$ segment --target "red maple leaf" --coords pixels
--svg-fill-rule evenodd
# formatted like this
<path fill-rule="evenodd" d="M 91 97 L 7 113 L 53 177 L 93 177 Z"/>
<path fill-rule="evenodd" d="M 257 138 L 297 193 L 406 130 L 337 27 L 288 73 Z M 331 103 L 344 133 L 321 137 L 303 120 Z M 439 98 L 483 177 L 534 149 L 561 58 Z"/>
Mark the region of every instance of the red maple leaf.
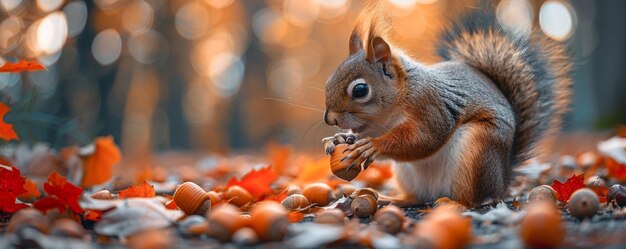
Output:
<path fill-rule="evenodd" d="M 15 72 L 28 71 L 41 70 L 45 70 L 46 68 L 38 62 L 36 61 L 30 61 L 22 60 L 16 63 L 8 62 L 7 61 L 4 65 L 0 66 L 0 72 Z"/>
<path fill-rule="evenodd" d="M 58 209 L 62 212 L 64 211 L 66 206 L 74 213 L 82 213 L 83 211 L 78 203 L 78 199 L 81 197 L 83 190 L 67 181 L 67 180 L 56 172 L 52 172 L 49 176 L 47 182 L 43 184 L 44 189 L 48 196 L 38 201 L 33 204 L 36 208 L 44 212 L 51 209 Z"/>
<path fill-rule="evenodd" d="M 144 181 L 142 184 L 136 186 L 132 186 L 127 189 L 119 191 L 119 198 L 142 197 L 154 197 L 155 195 L 155 191 L 154 186 L 151 185 Z"/>
<path fill-rule="evenodd" d="M 278 176 L 269 166 L 259 170 L 253 169 L 238 181 L 234 176 L 227 184 L 226 189 L 231 186 L 236 185 L 240 186 L 245 189 L 256 199 L 261 197 L 272 192 L 270 185 L 273 182 L 278 178 Z"/>
<path fill-rule="evenodd" d="M 27 192 L 24 188 L 25 179 L 21 175 L 20 170 L 10 165 L 10 163 L 5 159 L 0 157 L 0 211 L 8 213 L 13 213 L 23 208 L 28 207 L 26 204 L 20 203 L 16 203 L 16 199 L 18 196 Z"/>
<path fill-rule="evenodd" d="M 10 107 L 1 102 L 0 103 L 0 139 L 4 139 L 8 141 L 13 140 L 19 140 L 19 136 L 17 135 L 13 129 L 13 125 L 5 123 L 3 119 L 4 119 L 4 115 L 8 113 L 10 111 Z"/>
<path fill-rule="evenodd" d="M 95 221 L 99 221 L 101 220 L 103 211 L 91 210 L 87 210 L 84 216 L 84 219 L 87 220 Z"/>
<path fill-rule="evenodd" d="M 584 180 L 584 174 L 574 175 L 568 179 L 564 184 L 554 179 L 552 187 L 557 193 L 558 200 L 562 202 L 567 202 L 574 191 L 579 189 L 585 187 Z"/>

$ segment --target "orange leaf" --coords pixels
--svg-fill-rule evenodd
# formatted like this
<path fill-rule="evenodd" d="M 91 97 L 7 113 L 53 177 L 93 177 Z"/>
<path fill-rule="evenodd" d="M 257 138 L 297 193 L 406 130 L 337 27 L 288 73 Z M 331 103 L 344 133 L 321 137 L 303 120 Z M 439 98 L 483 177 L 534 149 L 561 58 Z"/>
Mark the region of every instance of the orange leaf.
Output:
<path fill-rule="evenodd" d="M 584 174 L 574 175 L 568 179 L 564 184 L 554 179 L 552 187 L 557 193 L 558 200 L 562 202 L 567 202 L 574 191 L 579 189 L 585 187 L 584 180 Z"/>
<path fill-rule="evenodd" d="M 298 176 L 295 180 L 295 184 L 304 185 L 308 183 L 317 182 L 322 181 L 328 178 L 332 174 L 330 167 L 328 158 L 323 157 L 317 160 L 308 160 L 304 163 Z"/>
<path fill-rule="evenodd" d="M 94 143 L 95 149 L 94 153 L 88 156 L 83 160 L 84 166 L 84 176 L 81 183 L 81 186 L 88 187 L 104 183 L 112 177 L 112 167 L 121 160 L 121 153 L 114 141 L 112 136 L 108 136 L 106 137 L 97 137 Z"/>
<path fill-rule="evenodd" d="M 267 145 L 267 154 L 270 164 L 274 170 L 278 174 L 283 174 L 284 171 L 287 165 L 287 162 L 292 152 L 292 148 L 288 146 L 280 145 L 271 143 Z"/>
<path fill-rule="evenodd" d="M 278 175 L 271 169 L 271 165 L 267 167 L 259 170 L 254 169 L 249 172 L 239 181 L 234 177 L 227 183 L 226 189 L 231 186 L 236 185 L 240 186 L 245 189 L 256 199 L 260 198 L 264 195 L 272 192 L 270 185 L 273 182 L 278 179 Z"/>
<path fill-rule="evenodd" d="M 8 113 L 10 111 L 10 107 L 1 102 L 0 103 L 0 139 L 3 139 L 8 141 L 15 140 L 19 140 L 19 136 L 17 135 L 13 129 L 13 125 L 5 123 L 3 119 L 4 119 L 4 115 Z"/>
<path fill-rule="evenodd" d="M 621 182 L 626 182 L 626 165 L 624 165 L 620 163 L 611 157 L 607 157 L 606 162 L 606 167 L 608 171 L 608 175 L 612 178 L 617 180 Z"/>
<path fill-rule="evenodd" d="M 0 72 L 15 72 L 28 71 L 41 70 L 45 70 L 46 68 L 42 65 L 36 61 L 30 61 L 22 60 L 16 63 L 8 62 L 8 61 L 3 65 L 0 68 Z"/>
<path fill-rule="evenodd" d="M 368 168 L 364 170 L 357 176 L 356 180 L 361 181 L 367 183 L 368 186 L 373 187 L 378 187 L 382 185 L 389 179 L 393 176 L 393 172 L 391 164 L 387 162 L 373 162 Z"/>
<path fill-rule="evenodd" d="M 87 210 L 85 216 L 84 214 L 84 219 L 87 220 L 96 221 L 100 221 L 102 217 L 101 218 L 103 211 L 91 210 Z"/>
<path fill-rule="evenodd" d="M 19 196 L 21 198 L 31 199 L 32 198 L 37 198 L 41 196 L 41 193 L 38 188 L 35 182 L 34 182 L 28 178 L 25 178 L 24 188 L 27 192 Z"/>
<path fill-rule="evenodd" d="M 281 203 L 287 196 L 288 189 L 284 189 L 284 190 L 280 192 L 281 193 L 275 195 L 269 196 L 263 200 L 265 200 L 273 201 Z"/>
<path fill-rule="evenodd" d="M 291 223 L 297 223 L 301 221 L 304 217 L 304 213 L 303 213 L 299 211 L 291 211 L 288 216 L 290 224 Z"/>
<path fill-rule="evenodd" d="M 168 201 L 165 206 L 168 209 L 174 210 L 178 209 L 178 207 L 174 200 L 173 199 L 169 201 Z"/>
<path fill-rule="evenodd" d="M 120 199 L 133 197 L 144 197 L 148 198 L 156 196 L 155 195 L 155 191 L 153 186 L 144 181 L 141 185 L 136 186 L 132 186 L 125 190 L 121 190 L 119 193 L 119 197 Z"/>

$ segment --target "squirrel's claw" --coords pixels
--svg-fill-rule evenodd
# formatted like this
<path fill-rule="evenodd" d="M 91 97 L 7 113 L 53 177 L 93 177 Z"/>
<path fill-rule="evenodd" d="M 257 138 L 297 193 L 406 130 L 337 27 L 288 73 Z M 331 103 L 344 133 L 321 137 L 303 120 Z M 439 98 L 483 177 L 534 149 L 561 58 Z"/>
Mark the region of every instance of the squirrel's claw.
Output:
<path fill-rule="evenodd" d="M 322 142 L 323 144 L 325 149 L 325 153 L 329 155 L 335 150 L 336 145 L 345 143 L 346 144 L 351 144 L 355 143 L 356 139 L 355 135 L 351 133 L 338 133 L 331 137 L 322 138 Z"/>
<path fill-rule="evenodd" d="M 371 138 L 368 137 L 357 141 L 345 150 L 350 153 L 340 160 L 342 162 L 347 160 L 352 162 L 348 168 L 351 168 L 355 166 L 359 166 L 363 165 L 364 170 L 374 161 L 378 154 L 378 151 L 374 145 Z"/>

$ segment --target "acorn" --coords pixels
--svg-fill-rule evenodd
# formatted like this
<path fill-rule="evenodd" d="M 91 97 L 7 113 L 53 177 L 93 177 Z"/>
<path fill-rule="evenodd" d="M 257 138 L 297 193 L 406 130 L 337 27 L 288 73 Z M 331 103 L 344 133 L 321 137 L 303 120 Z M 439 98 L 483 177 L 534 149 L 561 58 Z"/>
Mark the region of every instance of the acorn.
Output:
<path fill-rule="evenodd" d="M 138 233 L 132 235 L 128 237 L 128 247 L 131 249 L 165 249 L 173 247 L 173 240 L 169 233 L 167 229 L 151 229 L 147 230 L 144 230 Z"/>
<path fill-rule="evenodd" d="M 539 185 L 541 186 L 534 187 L 530 192 L 528 198 L 528 202 L 541 201 L 551 201 L 555 203 L 556 203 L 557 197 L 557 193 L 551 186 L 547 185 Z"/>
<path fill-rule="evenodd" d="M 335 196 L 338 197 L 349 196 L 356 191 L 356 187 L 354 185 L 350 184 L 341 184 L 336 188 L 335 192 Z"/>
<path fill-rule="evenodd" d="M 351 197 L 354 198 L 361 195 L 369 195 L 373 197 L 374 197 L 374 199 L 378 200 L 379 196 L 377 191 L 371 188 L 364 188 L 357 190 L 351 194 Z"/>
<path fill-rule="evenodd" d="M 207 194 L 201 187 L 196 184 L 192 182 L 185 182 L 176 189 L 173 197 L 176 204 L 185 214 L 190 215 L 199 214 L 197 215 L 202 215 L 209 211 L 211 207 L 211 203 Z"/>
<path fill-rule="evenodd" d="M 117 198 L 108 190 L 100 190 L 92 195 L 93 200 L 94 199 L 105 200 L 112 200 Z"/>
<path fill-rule="evenodd" d="M 233 199 L 229 202 L 239 207 L 241 207 L 253 201 L 254 200 L 251 194 L 245 189 L 240 186 L 236 185 L 233 185 L 228 188 L 224 194 L 224 198 L 227 200 Z"/>
<path fill-rule="evenodd" d="M 361 170 L 361 165 L 355 165 L 349 168 L 349 166 L 353 163 L 349 160 L 340 161 L 350 153 L 348 152 L 344 153 L 345 149 L 349 148 L 347 144 L 340 144 L 335 147 L 335 150 L 331 153 L 330 162 L 331 170 L 334 175 L 338 177 L 347 181 L 351 181 L 358 176 Z"/>
<path fill-rule="evenodd" d="M 88 236 L 87 232 L 82 225 L 75 221 L 67 218 L 62 218 L 54 221 L 51 226 L 50 233 L 48 234 L 55 236 L 67 237 L 85 240 L 85 241 L 89 240 L 89 236 Z"/>
<path fill-rule="evenodd" d="M 50 222 L 39 210 L 32 208 L 26 208 L 20 210 L 15 213 L 9 222 L 6 228 L 6 233 L 15 233 L 19 230 L 26 227 L 32 227 L 39 231 L 43 233 L 47 233 Z"/>
<path fill-rule="evenodd" d="M 232 236 L 234 232 L 243 227 L 246 226 L 247 222 L 240 214 L 239 208 L 231 204 L 222 204 L 210 212 L 207 217 L 209 226 L 208 231 L 208 235 L 222 242 L 226 242 L 230 241 Z"/>
<path fill-rule="evenodd" d="M 261 202 L 251 210 L 251 219 L 249 225 L 257 234 L 262 241 L 278 241 L 283 239 L 287 232 L 289 222 L 287 210 L 279 203 L 270 201 L 264 201 L 266 202 Z"/>
<path fill-rule="evenodd" d="M 302 194 L 302 190 L 300 189 L 301 188 L 295 185 L 290 185 L 292 186 L 287 187 L 287 191 L 286 194 L 289 195 L 298 194 Z"/>
<path fill-rule="evenodd" d="M 303 195 L 299 194 L 294 194 L 285 198 L 281 203 L 283 206 L 289 210 L 300 210 L 308 208 L 310 204 L 309 200 Z"/>
<path fill-rule="evenodd" d="M 598 211 L 600 206 L 598 197 L 596 193 L 590 189 L 586 188 L 582 188 L 575 191 L 571 196 L 568 205 L 568 209 L 571 215 L 579 219 L 584 219 L 593 217 Z"/>
<path fill-rule="evenodd" d="M 333 199 L 332 189 L 327 184 L 323 183 L 314 183 L 306 186 L 303 191 L 303 195 L 307 197 L 311 204 L 317 204 L 317 206 L 325 206 L 329 204 Z"/>
<path fill-rule="evenodd" d="M 537 201 L 529 204 L 526 208 L 527 213 L 521 222 L 519 232 L 522 240 L 529 248 L 553 248 L 559 246 L 565 235 L 565 231 L 562 225 L 561 216 L 554 203 L 545 201 Z"/>
<path fill-rule="evenodd" d="M 403 230 L 403 224 L 406 219 L 401 209 L 394 205 L 389 205 L 382 208 L 376 212 L 374 218 L 377 223 L 377 226 L 380 230 L 390 234 L 396 234 Z"/>
<path fill-rule="evenodd" d="M 222 201 L 222 199 L 221 194 L 216 192 L 217 191 L 208 191 L 207 194 L 211 202 L 212 207 L 213 206 L 217 204 L 218 202 Z"/>
<path fill-rule="evenodd" d="M 315 217 L 315 223 L 324 224 L 344 224 L 345 220 L 345 215 L 343 211 L 337 208 L 331 208 L 333 209 L 329 209 L 318 212 Z"/>
<path fill-rule="evenodd" d="M 626 188 L 619 184 L 615 184 L 609 188 L 607 196 L 607 202 L 612 204 L 613 200 L 617 206 L 622 207 L 626 207 Z"/>
<path fill-rule="evenodd" d="M 259 240 L 258 236 L 255 231 L 251 228 L 247 227 L 242 227 L 234 233 L 232 237 L 232 241 L 236 244 L 241 245 L 252 245 L 257 244 Z"/>
<path fill-rule="evenodd" d="M 425 245 L 430 248 L 464 248 L 472 240 L 471 222 L 470 218 L 462 216 L 455 204 L 442 204 L 424 218 L 421 223 L 418 223 L 413 232 L 417 240 L 421 242 L 420 244 Z"/>
<path fill-rule="evenodd" d="M 360 218 L 365 218 L 369 217 L 375 213 L 377 209 L 377 201 L 374 197 L 370 195 L 365 194 L 363 195 L 358 196 L 352 200 L 351 205 L 351 209 L 356 216 Z"/>

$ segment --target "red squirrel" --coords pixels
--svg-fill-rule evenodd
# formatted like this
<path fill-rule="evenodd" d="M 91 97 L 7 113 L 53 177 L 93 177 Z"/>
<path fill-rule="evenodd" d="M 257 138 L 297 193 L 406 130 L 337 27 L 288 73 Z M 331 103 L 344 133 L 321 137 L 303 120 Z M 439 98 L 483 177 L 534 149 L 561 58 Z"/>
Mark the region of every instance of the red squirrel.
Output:
<path fill-rule="evenodd" d="M 392 203 L 402 206 L 424 204 L 440 197 L 448 197 L 468 206 L 477 206 L 489 201 L 496 201 L 506 197 L 514 166 L 536 155 L 536 146 L 557 131 L 570 102 L 571 82 L 571 62 L 564 45 L 550 39 L 536 29 L 528 36 L 510 33 L 499 24 L 491 8 L 474 9 L 444 31 L 437 50 L 443 61 L 432 65 L 425 65 L 409 57 L 389 41 L 390 22 L 378 5 L 363 11 L 349 39 L 349 55 L 330 77 L 325 85 L 326 107 L 324 118 L 326 124 L 351 131 L 322 139 L 327 154 L 333 153 L 336 144 L 348 143 L 349 154 L 341 160 L 349 160 L 351 167 L 366 167 L 376 159 L 391 159 L 395 165 L 395 177 L 401 194 L 390 199 Z"/>

